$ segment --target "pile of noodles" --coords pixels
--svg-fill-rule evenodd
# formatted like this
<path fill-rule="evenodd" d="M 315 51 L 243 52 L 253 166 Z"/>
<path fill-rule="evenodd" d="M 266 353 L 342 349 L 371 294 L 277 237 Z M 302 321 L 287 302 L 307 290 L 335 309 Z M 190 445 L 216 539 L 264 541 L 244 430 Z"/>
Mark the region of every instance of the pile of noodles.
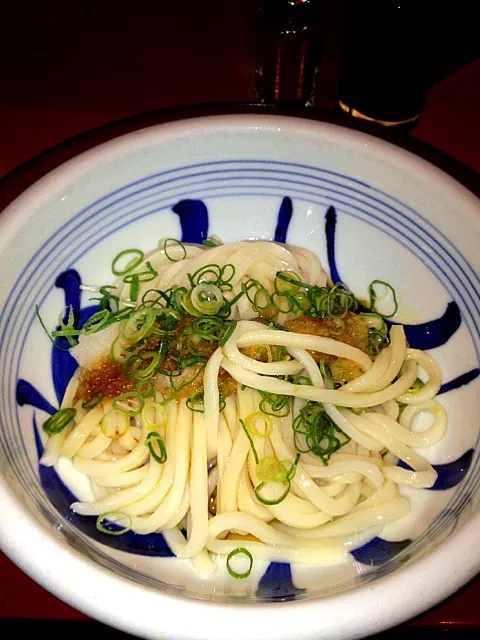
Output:
<path fill-rule="evenodd" d="M 345 561 L 348 551 L 380 532 L 383 526 L 409 514 L 409 500 L 398 491 L 402 485 L 418 488 L 432 487 L 437 472 L 417 451 L 437 444 L 443 438 L 447 424 L 444 408 L 434 400 L 442 382 L 439 367 L 427 353 L 408 347 L 402 325 L 391 325 L 388 344 L 375 357 L 335 339 L 286 331 L 260 322 L 248 296 L 241 297 L 231 306 L 230 318 L 237 321 L 233 333 L 211 354 L 203 373 L 203 411 L 192 411 L 186 399 L 165 402 L 166 394 L 158 389 L 145 401 L 147 409 L 128 420 L 128 429 L 118 438 L 112 438 L 112 421 L 124 419 L 112 409 L 114 398 L 107 398 L 89 410 L 76 395 L 83 368 L 88 365 L 91 345 L 102 344 L 101 333 L 81 337 L 72 353 L 81 365 L 64 394 L 62 408 L 72 407 L 77 411 L 69 426 L 49 436 L 41 463 L 53 466 L 61 457 L 71 459 L 74 467 L 90 478 L 95 501 L 74 503 L 71 508 L 79 514 L 105 516 L 140 534 L 161 532 L 177 557 L 190 558 L 200 575 L 214 573 L 216 554 L 228 555 L 240 547 L 255 559 L 326 565 Z M 324 288 L 328 280 L 316 256 L 305 250 L 262 240 L 214 246 L 180 245 L 156 251 L 147 258 L 156 274 L 154 281 L 140 282 L 138 301 L 149 290 L 167 291 L 174 285 L 190 287 L 188 275 L 207 265 L 234 265 L 235 271 L 224 299 L 233 301 L 252 278 L 273 295 L 276 273 L 293 271 L 303 282 Z M 308 402 L 321 403 L 321 408 L 334 423 L 345 442 L 326 461 L 300 445 L 306 437 L 294 429 L 295 419 Z M 315 352 L 345 358 L 359 365 L 361 375 L 335 389 L 312 356 Z M 260 391 L 289 397 L 291 409 L 286 415 L 263 415 Z M 282 346 L 290 359 L 263 362 L 248 356 L 244 349 L 256 345 Z M 259 461 L 278 461 L 287 472 L 277 479 L 262 481 L 258 476 Z M 223 399 L 219 394 L 218 377 L 223 368 L 236 382 L 236 392 Z M 165 455 L 161 463 L 146 444 L 152 429 L 161 436 Z M 430 427 L 420 433 L 411 428 L 417 415 L 431 413 Z M 103 331 L 105 345 L 111 345 L 119 328 L 111 325 Z M 128 299 L 128 286 L 119 278 L 115 286 L 119 300 Z M 280 324 L 292 314 L 280 312 L 275 321 Z M 108 413 L 109 433 L 100 428 Z M 412 388 L 420 375 L 424 383 L 420 388 Z M 140 273 L 146 259 L 134 269 Z"/>

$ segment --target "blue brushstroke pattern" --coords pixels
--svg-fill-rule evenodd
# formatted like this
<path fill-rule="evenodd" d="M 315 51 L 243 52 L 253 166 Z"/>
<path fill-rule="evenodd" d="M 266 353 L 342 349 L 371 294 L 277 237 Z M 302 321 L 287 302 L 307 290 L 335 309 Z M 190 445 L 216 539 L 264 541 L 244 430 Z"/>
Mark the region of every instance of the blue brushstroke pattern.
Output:
<path fill-rule="evenodd" d="M 72 268 L 61 273 L 57 278 L 55 282 L 55 286 L 64 290 L 65 300 L 65 308 L 67 309 L 71 306 L 75 318 L 77 318 L 80 311 L 81 301 L 81 292 L 80 288 L 81 280 L 79 273 Z"/>
<path fill-rule="evenodd" d="M 393 558 L 411 543 L 410 539 L 399 541 L 389 541 L 376 537 L 363 546 L 351 551 L 351 555 L 360 563 L 371 566 L 380 566 Z"/>
<path fill-rule="evenodd" d="M 446 343 L 454 334 L 460 326 L 461 322 L 461 315 L 458 305 L 454 302 L 450 302 L 447 306 L 445 313 L 440 317 L 428 322 L 414 325 L 408 324 L 403 324 L 410 347 L 425 350 L 436 348 Z M 345 282 L 341 279 L 337 268 L 335 255 L 337 215 L 334 207 L 330 206 L 327 211 L 325 217 L 325 229 L 328 261 L 331 279 L 333 283 L 342 282 L 348 287 Z M 388 327 L 396 323 L 385 318 Z"/>
<path fill-rule="evenodd" d="M 325 217 L 325 228 L 328 263 L 332 282 L 335 283 L 343 282 L 340 276 L 337 268 L 335 255 L 336 233 L 337 214 L 334 207 L 330 206 L 327 211 Z"/>
<path fill-rule="evenodd" d="M 438 475 L 434 485 L 428 489 L 435 491 L 449 489 L 459 484 L 463 479 L 467 473 L 471 464 L 474 450 L 469 448 L 461 457 L 454 461 L 443 464 L 432 465 L 437 472 Z M 399 461 L 397 465 L 402 468 L 412 470 L 410 466 L 403 461 Z"/>
<path fill-rule="evenodd" d="M 69 269 L 59 275 L 55 282 L 56 286 L 64 290 L 65 310 L 72 308 L 75 321 L 74 324 L 75 328 L 81 329 L 86 321 L 95 313 L 99 310 L 98 305 L 92 305 L 83 309 L 81 307 L 81 298 L 82 292 L 80 288 L 81 282 L 81 278 L 78 272 L 73 269 Z M 60 404 L 70 380 L 78 366 L 76 361 L 67 350 L 70 346 L 66 338 L 55 338 L 55 345 L 59 348 L 53 348 L 51 356 L 51 366 L 54 389 L 58 404 Z"/>
<path fill-rule="evenodd" d="M 293 211 L 292 199 L 288 197 L 284 197 L 281 204 L 277 217 L 277 224 L 276 226 L 274 240 L 278 242 L 285 243 L 286 241 L 289 225 L 292 217 Z"/>
<path fill-rule="evenodd" d="M 153 557 L 174 557 L 162 535 L 158 533 L 143 535 L 130 531 L 116 536 L 103 533 L 96 528 L 97 516 L 82 516 L 75 513 L 70 509 L 70 505 L 78 500 L 64 484 L 53 467 L 46 467 L 40 464 L 39 471 L 41 484 L 47 496 L 60 515 L 73 524 L 76 528 L 89 537 L 112 548 L 129 553 Z M 34 414 L 33 421 L 33 426 L 38 457 L 40 458 L 43 452 L 43 448 L 36 419 Z"/>
<path fill-rule="evenodd" d="M 451 338 L 461 325 L 461 315 L 458 305 L 454 302 L 450 302 L 447 306 L 446 310 L 442 316 L 426 323 L 412 325 L 408 324 L 403 324 L 407 338 L 410 347 L 425 350 L 429 350 L 440 346 L 444 344 Z M 387 325 L 398 324 L 391 321 L 386 320 Z"/>
<path fill-rule="evenodd" d="M 480 375 L 480 368 L 475 368 L 457 377 L 452 380 L 441 385 L 440 389 L 437 395 L 445 393 L 449 391 L 454 390 L 466 385 L 475 379 Z"/>
<path fill-rule="evenodd" d="M 39 466 L 40 482 L 51 503 L 61 515 L 89 537 L 110 547 L 126 552 L 145 556 L 170 557 L 174 556 L 160 533 L 140 535 L 130 531 L 116 537 L 100 532 L 96 527 L 97 518 L 93 516 L 81 516 L 71 511 L 70 505 L 78 499 L 64 484 L 53 467 Z M 65 291 L 65 308 L 72 307 L 75 319 L 75 328 L 82 328 L 84 323 L 100 308 L 95 304 L 81 309 L 81 278 L 76 270 L 67 270 L 58 276 L 55 285 Z M 52 347 L 52 375 L 55 392 L 59 403 L 70 380 L 78 365 L 74 359 L 68 352 Z M 51 414 L 57 411 L 36 388 L 27 381 L 19 379 L 16 388 L 16 400 L 20 406 L 29 405 Z M 35 415 L 33 415 L 33 427 L 38 457 L 40 459 L 43 452 L 43 447 Z M 69 347 L 68 341 L 60 337 L 55 344 L 64 349 Z"/>
<path fill-rule="evenodd" d="M 179 217 L 182 234 L 181 241 L 188 243 L 201 243 L 208 237 L 209 221 L 207 206 L 200 200 L 186 199 L 180 201 L 171 208 Z"/>
<path fill-rule="evenodd" d="M 268 567 L 267 570 L 259 582 L 256 594 L 258 598 L 263 599 L 281 601 L 290 601 L 305 593 L 306 590 L 298 588 L 293 584 L 291 571 L 291 567 L 289 563 L 285 563 L 271 562 Z"/>
<path fill-rule="evenodd" d="M 16 401 L 21 406 L 30 405 L 52 415 L 58 410 L 52 406 L 36 388 L 27 381 L 22 379 L 18 379 L 16 387 Z"/>
<path fill-rule="evenodd" d="M 51 361 L 52 378 L 56 397 L 59 404 L 60 404 L 70 380 L 78 367 L 78 363 L 69 352 L 64 350 L 69 348 L 69 342 L 64 338 L 56 338 L 55 343 L 59 348 L 52 348 Z M 99 306 L 93 305 L 80 310 L 76 317 L 78 319 L 75 324 L 76 328 L 81 329 L 86 321 L 95 313 L 99 310 Z"/>

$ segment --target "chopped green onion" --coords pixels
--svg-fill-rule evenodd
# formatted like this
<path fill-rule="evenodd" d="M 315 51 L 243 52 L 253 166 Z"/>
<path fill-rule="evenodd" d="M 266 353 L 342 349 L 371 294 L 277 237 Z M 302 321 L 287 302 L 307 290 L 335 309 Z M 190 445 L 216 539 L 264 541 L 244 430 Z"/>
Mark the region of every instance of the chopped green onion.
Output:
<path fill-rule="evenodd" d="M 146 269 L 145 271 L 137 272 L 127 275 L 123 278 L 123 282 L 127 284 L 131 283 L 134 278 L 138 278 L 138 282 L 148 282 L 154 279 L 159 273 L 154 269 L 148 260 L 145 265 Z"/>
<path fill-rule="evenodd" d="M 190 294 L 190 300 L 194 308 L 202 314 L 213 315 L 219 311 L 224 302 L 222 291 L 216 285 L 208 283 L 202 283 L 195 286 L 195 287 Z"/>
<path fill-rule="evenodd" d="M 59 433 L 65 429 L 70 423 L 74 418 L 76 414 L 76 410 L 72 408 L 65 408 L 59 410 L 51 416 L 45 421 L 43 425 L 43 429 L 47 434 L 52 435 Z"/>
<path fill-rule="evenodd" d="M 293 310 L 294 304 L 290 296 L 282 295 L 274 293 L 271 298 L 273 304 L 278 310 L 283 313 L 289 313 Z"/>
<path fill-rule="evenodd" d="M 141 356 L 135 355 L 131 356 L 126 362 L 123 367 L 125 377 L 130 378 L 142 379 L 145 380 L 151 377 L 155 372 L 161 361 L 161 357 L 159 353 L 152 351 L 143 352 Z M 128 365 L 133 360 L 135 361 L 130 368 Z"/>
<path fill-rule="evenodd" d="M 295 475 L 299 460 L 300 460 L 300 453 L 297 453 L 293 463 L 287 475 L 288 479 L 292 479 Z M 285 464 L 285 463 L 286 462 L 282 463 Z"/>
<path fill-rule="evenodd" d="M 270 416 L 259 412 L 256 412 L 251 414 L 245 418 L 245 425 L 249 433 L 254 437 L 267 437 L 272 433 L 273 429 L 273 425 L 272 420 Z M 263 430 L 259 432 L 258 425 L 263 423 Z"/>
<path fill-rule="evenodd" d="M 233 578 L 238 579 L 244 579 L 248 577 L 251 573 L 253 565 L 253 556 L 247 549 L 243 548 L 238 548 L 233 550 L 228 554 L 226 562 L 226 567 L 228 572 Z M 240 572 L 236 571 L 232 568 L 231 563 L 233 558 L 240 555 L 246 557 L 248 560 L 249 565 L 246 571 Z"/>
<path fill-rule="evenodd" d="M 156 431 L 159 429 L 164 427 L 167 422 L 167 415 L 164 406 L 160 403 L 155 401 L 144 405 L 141 414 L 142 420 L 149 431 Z M 159 413 L 161 419 L 157 419 Z"/>
<path fill-rule="evenodd" d="M 289 478 L 287 476 L 284 483 L 274 482 L 261 482 L 254 490 L 255 495 L 262 504 L 269 506 L 274 506 L 280 504 L 286 497 L 290 491 L 291 486 Z M 285 484 L 284 491 L 280 492 L 279 484 Z"/>
<path fill-rule="evenodd" d="M 288 472 L 284 465 L 275 457 L 265 457 L 257 464 L 256 473 L 261 482 L 284 482 L 288 476 Z"/>
<path fill-rule="evenodd" d="M 268 415 L 272 415 L 276 417 L 286 417 L 290 412 L 290 400 L 288 396 L 266 392 L 258 390 L 258 391 L 262 398 L 261 402 L 259 404 L 259 408 L 261 412 Z"/>
<path fill-rule="evenodd" d="M 363 312 L 358 315 L 365 321 L 368 328 L 375 330 L 381 333 L 387 333 L 388 328 L 383 318 L 379 313 L 369 312 Z"/>
<path fill-rule="evenodd" d="M 312 382 L 310 378 L 304 375 L 294 375 L 296 376 L 292 376 L 291 380 L 292 384 L 299 385 L 312 385 Z"/>
<path fill-rule="evenodd" d="M 128 379 L 134 378 L 137 370 L 141 368 L 143 363 L 143 358 L 136 354 L 132 354 L 123 364 L 123 376 Z"/>
<path fill-rule="evenodd" d="M 302 314 L 308 312 L 312 308 L 312 304 L 307 294 L 301 291 L 296 293 L 290 298 L 294 307 L 296 307 L 299 313 Z"/>
<path fill-rule="evenodd" d="M 168 238 L 164 239 L 161 239 L 158 244 L 159 248 L 163 250 L 168 260 L 175 262 L 180 261 L 185 259 L 187 255 L 187 251 L 184 245 L 179 241 L 173 238 Z"/>
<path fill-rule="evenodd" d="M 161 307 L 159 308 L 164 309 L 166 305 L 168 305 L 170 301 L 168 296 L 162 291 L 158 289 L 148 289 L 142 296 L 141 301 L 141 305 L 144 306 Z"/>
<path fill-rule="evenodd" d="M 296 293 L 299 289 L 302 284 L 300 278 L 298 274 L 292 271 L 280 271 L 276 273 L 276 277 L 274 283 L 275 292 L 279 295 L 287 293 L 292 294 Z"/>
<path fill-rule="evenodd" d="M 370 329 L 368 333 L 368 349 L 369 355 L 374 356 L 378 355 L 383 347 L 389 345 L 389 338 L 388 334 L 378 331 L 374 329 Z"/>
<path fill-rule="evenodd" d="M 116 407 L 106 413 L 103 417 L 100 426 L 102 433 L 109 438 L 114 439 L 119 439 L 126 433 L 130 425 L 129 418 L 127 414 Z"/>
<path fill-rule="evenodd" d="M 230 320 L 227 325 L 227 327 L 218 342 L 219 346 L 224 346 L 230 338 L 234 332 L 237 325 L 237 321 L 235 320 Z"/>
<path fill-rule="evenodd" d="M 167 460 L 167 453 L 165 444 L 160 434 L 155 431 L 151 431 L 148 435 L 146 439 L 146 444 L 152 456 L 159 464 L 164 464 Z M 157 447 L 157 450 L 154 448 Z"/>
<path fill-rule="evenodd" d="M 52 332 L 52 337 L 61 337 L 66 338 L 70 346 L 75 346 L 77 343 L 74 338 L 83 333 L 83 330 L 77 329 L 74 327 L 75 319 L 72 306 L 70 305 L 61 312 L 58 322 L 60 328 Z"/>
<path fill-rule="evenodd" d="M 192 328 L 195 333 L 203 339 L 209 341 L 218 342 L 224 331 L 225 323 L 223 319 L 215 316 L 201 317 L 194 321 Z"/>
<path fill-rule="evenodd" d="M 91 300 L 99 300 L 99 305 L 101 310 L 105 309 L 112 310 L 111 305 L 113 301 L 114 306 L 118 308 L 119 301 L 119 297 L 112 294 L 110 290 L 116 291 L 117 287 L 110 285 L 103 285 L 99 289 L 100 298 L 91 298 Z"/>
<path fill-rule="evenodd" d="M 309 295 L 317 315 L 321 318 L 334 315 L 339 316 L 349 311 L 354 311 L 358 308 L 359 304 L 353 294 L 341 283 L 336 283 L 332 288 L 322 287 L 314 287 L 309 290 Z"/>
<path fill-rule="evenodd" d="M 195 317 L 199 317 L 204 314 L 196 308 L 193 304 L 191 300 L 191 296 L 192 290 L 181 295 L 180 301 L 183 308 L 190 315 Z"/>
<path fill-rule="evenodd" d="M 173 309 L 182 315 L 185 315 L 184 310 L 183 302 L 189 291 L 184 287 L 173 286 L 169 301 L 169 302 Z"/>
<path fill-rule="evenodd" d="M 70 350 L 67 348 L 63 348 L 58 346 L 48 330 L 40 314 L 38 305 L 35 305 L 35 307 L 36 315 L 44 331 L 48 337 L 51 342 L 53 346 L 61 351 L 67 352 Z"/>
<path fill-rule="evenodd" d="M 128 275 L 123 278 L 123 282 L 126 284 L 130 284 L 130 299 L 133 303 L 137 301 L 140 283 L 147 282 L 155 279 L 158 273 L 152 266 L 150 262 L 146 263 L 147 271 L 137 272 Z"/>
<path fill-rule="evenodd" d="M 122 327 L 122 335 L 124 339 L 131 343 L 137 342 L 146 336 L 153 326 L 155 322 L 156 316 L 155 310 L 149 306 L 141 308 L 125 321 Z"/>
<path fill-rule="evenodd" d="M 82 403 L 82 408 L 88 410 L 90 410 L 94 408 L 99 405 L 102 401 L 104 397 L 104 392 L 100 390 L 95 393 L 91 396 L 89 400 Z"/>
<path fill-rule="evenodd" d="M 221 267 L 217 264 L 212 263 L 199 268 L 193 275 L 188 274 L 189 281 L 192 287 L 202 283 L 218 284 L 221 280 Z"/>
<path fill-rule="evenodd" d="M 241 418 L 239 421 L 241 425 L 250 444 L 254 458 L 256 464 L 258 464 L 259 460 L 257 452 L 252 438 L 243 420 Z"/>
<path fill-rule="evenodd" d="M 155 395 L 154 391 L 153 386 L 150 380 L 139 380 L 136 384 L 136 390 L 143 398 L 147 398 Z"/>
<path fill-rule="evenodd" d="M 389 318 L 395 315 L 398 309 L 398 304 L 395 290 L 391 285 L 383 281 L 379 280 L 375 280 L 369 285 L 368 290 L 370 298 L 370 309 L 372 312 L 379 313 L 381 316 Z M 378 293 L 374 287 L 379 285 L 387 289 L 387 291 L 383 297 L 387 296 L 390 291 L 392 299 L 391 302 L 391 308 L 389 309 L 389 313 L 381 313 L 379 309 L 375 307 L 378 299 Z"/>
<path fill-rule="evenodd" d="M 223 412 L 226 407 L 226 403 L 225 396 L 221 393 L 219 393 L 219 412 Z"/>
<path fill-rule="evenodd" d="M 229 284 L 234 277 L 236 270 L 234 264 L 228 263 L 221 268 L 220 273 L 220 279 L 219 286 Z"/>
<path fill-rule="evenodd" d="M 413 383 L 411 387 L 409 388 L 408 393 L 418 393 L 425 385 L 418 377 Z"/>
<path fill-rule="evenodd" d="M 286 327 L 279 323 L 273 320 L 269 320 L 266 324 L 270 327 L 281 331 L 287 332 L 289 331 Z"/>
<path fill-rule="evenodd" d="M 121 334 L 119 334 L 112 344 L 110 351 L 111 357 L 114 362 L 118 364 L 123 364 L 131 356 L 127 350 L 130 345 L 123 340 Z"/>
<path fill-rule="evenodd" d="M 203 245 L 209 248 L 214 248 L 218 246 L 220 246 L 224 243 L 219 238 L 215 236 L 211 236 L 204 240 L 202 242 Z"/>
<path fill-rule="evenodd" d="M 166 405 L 176 397 L 181 391 L 183 389 L 188 385 L 195 381 L 196 378 L 200 375 L 204 368 L 204 364 L 195 372 L 192 378 L 183 382 L 180 387 L 176 388 L 173 382 L 174 377 L 182 372 L 173 373 L 175 372 L 165 372 L 170 375 L 170 383 L 174 391 L 162 401 L 162 405 Z"/>
<path fill-rule="evenodd" d="M 117 511 L 111 511 L 98 516 L 96 523 L 97 530 L 103 533 L 116 536 L 121 535 L 127 532 L 131 529 L 131 517 L 127 514 Z M 113 529 L 108 527 L 117 527 L 118 525 L 121 529 Z M 125 523 L 122 527 L 122 522 Z"/>
<path fill-rule="evenodd" d="M 95 313 L 84 323 L 83 327 L 83 331 L 85 335 L 97 332 L 106 327 L 112 314 L 108 309 L 104 309 Z"/>
<path fill-rule="evenodd" d="M 337 362 L 334 363 L 335 367 L 336 375 L 334 374 L 330 365 L 323 360 L 321 360 L 319 366 L 321 373 L 323 378 L 335 383 L 341 381 L 344 375 L 344 368 Z"/>
<path fill-rule="evenodd" d="M 112 407 L 124 413 L 128 416 L 134 416 L 139 414 L 142 410 L 145 403 L 144 398 L 137 392 L 132 391 L 121 394 L 114 399 Z"/>
<path fill-rule="evenodd" d="M 142 261 L 144 257 L 144 253 L 138 249 L 127 249 L 122 251 L 116 256 L 112 262 L 112 270 L 113 274 L 117 276 L 121 276 L 126 274 L 131 271 L 139 265 Z M 130 256 L 130 259 L 125 263 L 124 257 Z M 119 266 L 118 262 L 124 262 L 123 266 Z"/>
<path fill-rule="evenodd" d="M 189 397 L 186 402 L 186 406 L 193 412 L 204 413 L 204 400 L 203 393 L 199 392 Z"/>
<path fill-rule="evenodd" d="M 294 441 L 297 452 L 302 453 L 306 453 L 311 452 L 321 458 L 324 465 L 327 465 L 331 455 L 350 440 L 337 426 L 325 411 L 322 404 L 317 402 L 309 401 L 300 411 L 293 421 Z"/>
<path fill-rule="evenodd" d="M 253 307 L 255 311 L 267 309 L 268 307 L 272 306 L 272 302 L 269 292 L 264 288 L 259 288 L 256 292 L 253 299 Z"/>
<path fill-rule="evenodd" d="M 174 334 L 180 321 L 180 313 L 172 308 L 166 308 L 164 309 L 156 309 L 156 322 L 153 328 L 154 332 L 163 335 Z"/>

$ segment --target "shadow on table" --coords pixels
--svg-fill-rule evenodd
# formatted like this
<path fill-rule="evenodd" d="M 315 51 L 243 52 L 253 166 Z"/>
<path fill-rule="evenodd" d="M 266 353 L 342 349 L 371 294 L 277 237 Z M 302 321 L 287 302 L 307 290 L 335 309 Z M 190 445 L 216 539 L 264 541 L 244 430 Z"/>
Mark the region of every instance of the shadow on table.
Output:
<path fill-rule="evenodd" d="M 36 637 L 44 633 L 51 637 L 63 638 L 76 637 L 87 637 L 93 640 L 119 640 L 136 637 L 111 628 L 98 622 L 90 621 L 45 620 L 31 619 L 5 619 L 0 622 L 2 634 L 10 633 L 20 638 L 27 637 L 34 633 Z M 407 633 L 409 640 L 424 640 L 426 632 L 429 638 L 440 638 L 445 636 L 467 640 L 478 638 L 478 629 L 472 628 L 459 628 L 450 626 L 440 627 L 436 629 L 414 628 L 406 624 L 384 632 L 370 636 L 370 640 L 404 640 Z"/>

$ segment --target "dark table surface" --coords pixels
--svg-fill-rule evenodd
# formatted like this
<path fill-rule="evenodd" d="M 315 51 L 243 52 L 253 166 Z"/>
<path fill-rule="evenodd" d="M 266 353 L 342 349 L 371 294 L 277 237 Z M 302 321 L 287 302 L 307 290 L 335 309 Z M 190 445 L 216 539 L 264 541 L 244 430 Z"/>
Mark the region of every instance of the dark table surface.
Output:
<path fill-rule="evenodd" d="M 188 1 L 167 4 L 142 0 L 135 3 L 85 0 L 81 3 L 54 2 L 42 3 L 3 0 L 0 7 L 0 176 L 11 173 L 0 186 L 0 207 L 35 179 L 73 153 L 122 130 L 117 128 L 61 146 L 29 163 L 31 158 L 55 145 L 95 127 L 148 111 L 192 104 L 246 102 L 254 100 L 255 28 L 257 0 L 245 0 L 241 3 L 214 1 L 203 3 Z M 409 137 L 426 143 L 466 165 L 464 181 L 474 190 L 480 189 L 480 179 L 474 172 L 480 171 L 480 63 L 477 59 L 432 87 L 420 122 Z M 40 630 L 47 624 L 49 630 L 65 631 L 71 627 L 58 626 L 76 621 L 91 626 L 86 616 L 61 602 L 33 582 L 0 553 L 0 627 L 6 629 L 10 619 L 16 632 Z M 478 578 L 445 602 L 386 636 L 395 637 L 406 630 L 415 635 L 425 629 L 471 634 L 480 628 L 480 582 Z M 329 110 L 334 106 L 338 69 L 338 50 L 333 46 L 326 50 L 320 69 L 316 106 Z M 437 155 L 438 164 L 462 179 L 462 167 L 443 155 Z M 96 631 L 106 638 L 107 631 L 96 625 Z M 428 158 L 436 162 L 435 151 Z M 130 122 L 123 131 L 136 126 Z"/>

